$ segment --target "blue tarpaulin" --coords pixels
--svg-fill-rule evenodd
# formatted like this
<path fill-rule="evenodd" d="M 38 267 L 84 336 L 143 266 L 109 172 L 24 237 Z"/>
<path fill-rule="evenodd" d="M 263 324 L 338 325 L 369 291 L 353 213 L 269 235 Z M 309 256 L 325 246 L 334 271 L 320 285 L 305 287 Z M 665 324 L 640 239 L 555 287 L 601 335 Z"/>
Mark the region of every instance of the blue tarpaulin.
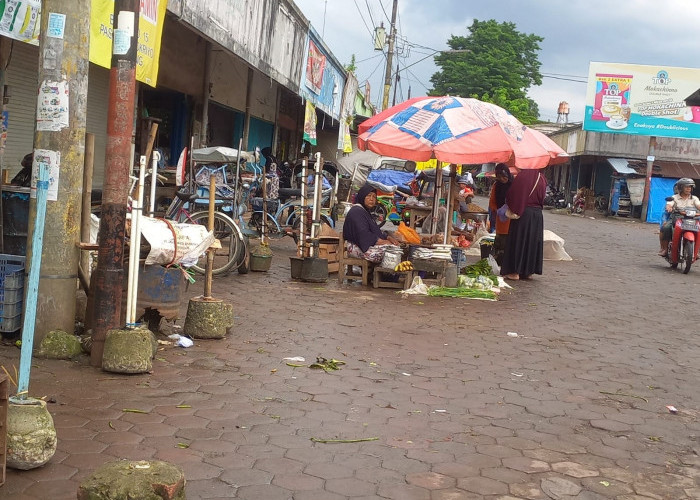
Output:
<path fill-rule="evenodd" d="M 674 194 L 673 188 L 678 179 L 674 178 L 668 178 L 652 177 L 651 181 L 647 215 L 647 222 L 654 223 L 661 223 L 666 203 L 665 198 Z"/>
<path fill-rule="evenodd" d="M 413 173 L 388 169 L 378 169 L 370 172 L 367 179 L 389 186 L 403 186 L 407 188 L 414 177 Z"/>

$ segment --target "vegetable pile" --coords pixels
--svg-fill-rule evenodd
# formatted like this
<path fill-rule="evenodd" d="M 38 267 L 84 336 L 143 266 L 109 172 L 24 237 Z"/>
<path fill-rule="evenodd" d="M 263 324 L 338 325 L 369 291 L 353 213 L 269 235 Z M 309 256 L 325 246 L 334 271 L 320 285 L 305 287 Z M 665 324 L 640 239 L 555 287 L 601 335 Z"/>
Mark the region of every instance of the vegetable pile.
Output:
<path fill-rule="evenodd" d="M 494 286 L 498 286 L 498 277 L 493 274 L 493 271 L 487 259 L 482 259 L 474 264 L 466 266 L 461 272 L 468 277 L 475 279 L 480 276 L 484 276 L 488 278 L 492 282 Z"/>
<path fill-rule="evenodd" d="M 434 286 L 429 288 L 428 293 L 429 296 L 438 297 L 447 297 L 466 298 L 492 300 L 496 300 L 496 293 L 490 290 L 484 290 L 480 289 L 457 287 L 459 288 L 451 288 Z"/>

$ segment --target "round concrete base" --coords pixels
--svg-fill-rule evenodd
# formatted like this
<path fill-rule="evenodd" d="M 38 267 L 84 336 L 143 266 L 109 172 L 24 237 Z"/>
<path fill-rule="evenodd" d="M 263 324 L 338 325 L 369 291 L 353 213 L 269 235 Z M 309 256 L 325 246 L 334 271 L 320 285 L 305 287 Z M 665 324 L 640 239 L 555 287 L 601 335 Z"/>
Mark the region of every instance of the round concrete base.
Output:
<path fill-rule="evenodd" d="M 32 398 L 21 400 L 14 398 L 10 398 L 7 417 L 7 453 L 6 466 L 22 470 L 27 470 L 39 467 L 47 463 L 55 453 L 57 445 L 57 438 L 53 420 L 44 401 Z"/>
<path fill-rule="evenodd" d="M 184 335 L 200 339 L 219 339 L 228 334 L 233 326 L 233 309 L 232 305 L 216 299 L 200 297 L 195 297 L 189 301 L 187 314 L 183 330 Z"/>

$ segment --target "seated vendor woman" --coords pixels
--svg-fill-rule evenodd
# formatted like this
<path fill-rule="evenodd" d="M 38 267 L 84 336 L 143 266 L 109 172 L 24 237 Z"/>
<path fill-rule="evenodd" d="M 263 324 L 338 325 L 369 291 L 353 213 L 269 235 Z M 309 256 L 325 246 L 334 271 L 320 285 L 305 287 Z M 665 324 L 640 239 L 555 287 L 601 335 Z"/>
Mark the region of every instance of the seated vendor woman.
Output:
<path fill-rule="evenodd" d="M 385 250 L 384 245 L 398 245 L 399 241 L 379 228 L 369 212 L 377 205 L 377 196 L 376 189 L 366 183 L 360 189 L 356 195 L 354 204 L 346 215 L 343 227 L 343 236 L 349 257 L 362 258 L 371 262 L 378 263 L 382 261 Z"/>

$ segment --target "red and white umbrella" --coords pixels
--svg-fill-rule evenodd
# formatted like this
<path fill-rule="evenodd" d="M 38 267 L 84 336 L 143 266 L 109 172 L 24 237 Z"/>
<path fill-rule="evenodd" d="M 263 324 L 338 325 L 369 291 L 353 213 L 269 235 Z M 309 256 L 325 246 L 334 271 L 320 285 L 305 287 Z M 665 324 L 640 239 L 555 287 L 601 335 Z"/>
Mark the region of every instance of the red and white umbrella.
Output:
<path fill-rule="evenodd" d="M 381 155 L 417 161 L 426 161 L 433 158 L 443 162 L 459 164 L 474 164 L 503 162 L 521 169 L 535 169 L 568 161 L 568 154 L 549 138 L 540 132 L 525 126 L 506 110 L 498 106 L 475 99 L 445 96 L 413 98 L 386 110 L 361 124 L 359 130 L 358 146 L 362 150 L 370 150 Z"/>

